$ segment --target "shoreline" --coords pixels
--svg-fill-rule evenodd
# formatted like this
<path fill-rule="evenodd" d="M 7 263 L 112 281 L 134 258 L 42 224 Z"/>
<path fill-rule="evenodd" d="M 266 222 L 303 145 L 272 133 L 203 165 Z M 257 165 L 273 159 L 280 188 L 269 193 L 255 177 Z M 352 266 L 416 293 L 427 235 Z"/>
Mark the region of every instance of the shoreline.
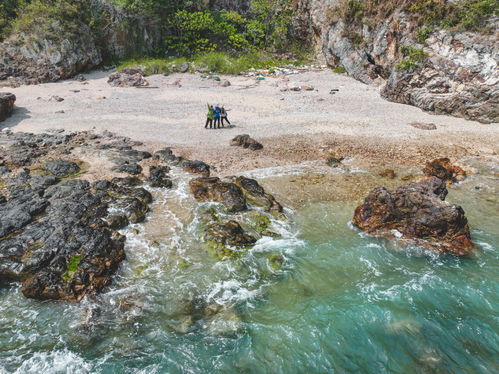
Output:
<path fill-rule="evenodd" d="M 152 151 L 169 146 L 177 154 L 186 158 L 202 160 L 215 167 L 217 175 L 223 176 L 255 169 L 297 164 L 307 161 L 324 160 L 328 157 L 354 158 L 360 167 L 379 169 L 409 167 L 420 167 L 427 161 L 440 157 L 448 157 L 454 160 L 467 156 L 487 156 L 498 154 L 499 134 L 496 123 L 487 125 L 463 119 L 426 113 L 415 107 L 388 102 L 379 96 L 378 88 L 365 85 L 349 77 L 325 70 L 318 72 L 307 72 L 260 81 L 244 76 L 219 76 L 232 82 L 230 87 L 220 87 L 217 81 L 203 78 L 198 74 L 153 75 L 147 78 L 154 89 L 113 88 L 106 83 L 108 73 L 98 71 L 86 75 L 87 82 L 67 81 L 8 89 L 17 96 L 17 108 L 13 116 L 2 123 L 0 127 L 18 131 L 40 133 L 50 128 L 71 131 L 94 130 L 97 134 L 106 130 L 144 143 L 143 148 Z M 237 127 L 216 130 L 204 130 L 205 102 L 226 104 L 229 110 L 229 118 Z M 230 139 L 245 132 L 263 144 L 264 149 L 256 151 L 230 146 Z M 435 123 L 437 130 L 423 130 L 409 126 L 412 122 Z M 288 90 L 294 84 L 311 85 L 315 90 L 295 92 Z M 340 91 L 332 96 L 328 91 L 336 86 Z M 62 97 L 64 101 L 56 102 L 52 96 Z"/>

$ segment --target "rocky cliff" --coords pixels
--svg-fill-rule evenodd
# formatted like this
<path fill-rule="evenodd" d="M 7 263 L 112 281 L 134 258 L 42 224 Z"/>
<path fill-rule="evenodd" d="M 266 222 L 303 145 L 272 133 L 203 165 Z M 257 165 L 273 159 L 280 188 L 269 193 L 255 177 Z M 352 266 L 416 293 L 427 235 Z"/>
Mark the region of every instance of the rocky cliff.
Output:
<path fill-rule="evenodd" d="M 296 0 L 294 4 L 296 15 L 294 27 L 298 33 L 309 32 L 315 42 L 318 55 L 329 65 L 343 67 L 353 77 L 368 84 L 376 84 L 382 87 L 382 95 L 389 100 L 417 106 L 425 110 L 439 114 L 448 114 L 488 123 L 499 121 L 499 71 L 497 65 L 499 54 L 496 34 L 488 34 L 424 28 L 424 37 L 417 33 L 418 23 L 401 7 L 391 12 L 382 19 L 370 19 L 366 16 L 359 22 L 353 22 L 341 14 L 340 7 L 346 3 L 339 0 Z M 488 28 L 496 31 L 499 25 L 498 18 L 490 18 Z"/>

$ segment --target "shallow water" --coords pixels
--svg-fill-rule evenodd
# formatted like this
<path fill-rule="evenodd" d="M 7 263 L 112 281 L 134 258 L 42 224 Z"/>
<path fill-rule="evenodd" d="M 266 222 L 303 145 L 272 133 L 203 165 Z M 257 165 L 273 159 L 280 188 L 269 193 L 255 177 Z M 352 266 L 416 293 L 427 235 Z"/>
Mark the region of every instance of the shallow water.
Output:
<path fill-rule="evenodd" d="M 163 194 L 156 189 L 152 220 L 124 231 L 127 236 L 127 258 L 109 291 L 97 297 L 88 298 L 79 304 L 40 302 L 24 299 L 18 286 L 0 289 L 0 373 L 345 373 L 494 373 L 498 370 L 496 357 L 499 351 L 497 306 L 499 302 L 498 263 L 499 229 L 495 182 L 489 170 L 452 189 L 448 199 L 463 206 L 469 219 L 477 249 L 471 258 L 439 256 L 420 248 L 362 234 L 349 224 L 355 204 L 351 202 L 312 203 L 290 214 L 290 223 L 275 223 L 273 229 L 282 235 L 277 239 L 262 238 L 251 253 L 236 261 L 216 262 L 201 246 L 196 235 L 197 217 L 190 214 L 195 203 L 186 192 L 186 180 L 176 175 L 177 190 Z M 283 256 L 282 268 L 276 270 L 269 264 L 269 255 Z"/>

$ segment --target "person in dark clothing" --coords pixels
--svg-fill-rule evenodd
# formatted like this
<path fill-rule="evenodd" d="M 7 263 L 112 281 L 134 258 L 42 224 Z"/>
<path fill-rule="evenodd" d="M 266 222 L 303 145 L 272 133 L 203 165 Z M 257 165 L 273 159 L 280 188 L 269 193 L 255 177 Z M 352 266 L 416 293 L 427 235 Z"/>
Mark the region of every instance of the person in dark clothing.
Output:
<path fill-rule="evenodd" d="M 221 119 L 221 123 L 222 127 L 226 127 L 224 125 L 224 120 L 227 121 L 227 122 L 230 126 L 231 124 L 227 117 L 227 112 L 223 106 L 222 105 L 220 115 Z"/>
<path fill-rule="evenodd" d="M 217 128 L 217 124 L 219 129 L 220 127 L 220 118 L 221 110 L 219 106 L 217 104 L 214 109 L 214 128 Z"/>
<path fill-rule="evenodd" d="M 212 128 L 213 120 L 214 120 L 214 116 L 215 110 L 214 112 L 213 106 L 208 104 L 207 106 L 208 106 L 207 120 L 206 121 L 205 128 L 208 128 L 208 124 L 210 129 Z"/>

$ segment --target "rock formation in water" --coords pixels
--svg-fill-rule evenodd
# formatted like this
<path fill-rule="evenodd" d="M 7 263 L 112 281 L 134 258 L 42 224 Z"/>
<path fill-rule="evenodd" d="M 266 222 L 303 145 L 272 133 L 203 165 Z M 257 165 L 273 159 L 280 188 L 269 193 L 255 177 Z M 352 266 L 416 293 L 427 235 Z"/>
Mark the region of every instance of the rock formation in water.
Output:
<path fill-rule="evenodd" d="M 444 181 L 434 176 L 420 182 L 403 186 L 391 191 L 383 187 L 379 187 L 371 191 L 362 204 L 356 208 L 352 223 L 362 230 L 372 234 L 411 240 L 440 252 L 446 252 L 460 256 L 470 254 L 473 247 L 467 220 L 464 211 L 460 206 L 444 201 L 448 192 Z"/>
<path fill-rule="evenodd" d="M 432 177 L 433 176 L 450 183 L 461 181 L 466 178 L 466 172 L 461 167 L 451 164 L 450 159 L 446 158 L 439 158 L 427 163 L 423 171 L 424 175 L 428 177 Z"/>
<path fill-rule="evenodd" d="M 137 161 L 143 158 L 144 153 L 132 149 L 133 142 L 126 138 L 115 137 L 111 134 L 101 136 L 89 133 L 75 133 L 64 135 L 18 133 L 2 132 L 0 136 L 1 181 L 2 185 L 0 200 L 0 283 L 14 281 L 23 282 L 22 292 L 25 296 L 37 299 L 58 299 L 79 301 L 87 294 L 100 291 L 111 282 L 113 274 L 125 257 L 124 248 L 125 237 L 116 231 L 131 222 L 140 222 L 144 220 L 152 198 L 150 193 L 140 186 L 143 181 L 128 177 L 97 181 L 93 183 L 78 178 L 86 172 L 75 160 L 61 159 L 70 155 L 72 147 L 83 147 L 88 152 L 114 154 L 118 162 L 124 158 Z M 110 208 L 116 213 L 110 214 Z"/>
<path fill-rule="evenodd" d="M 16 96 L 12 93 L 0 92 L 0 122 L 3 121 L 9 117 L 10 117 L 14 109 L 14 104 L 16 100 Z"/>

